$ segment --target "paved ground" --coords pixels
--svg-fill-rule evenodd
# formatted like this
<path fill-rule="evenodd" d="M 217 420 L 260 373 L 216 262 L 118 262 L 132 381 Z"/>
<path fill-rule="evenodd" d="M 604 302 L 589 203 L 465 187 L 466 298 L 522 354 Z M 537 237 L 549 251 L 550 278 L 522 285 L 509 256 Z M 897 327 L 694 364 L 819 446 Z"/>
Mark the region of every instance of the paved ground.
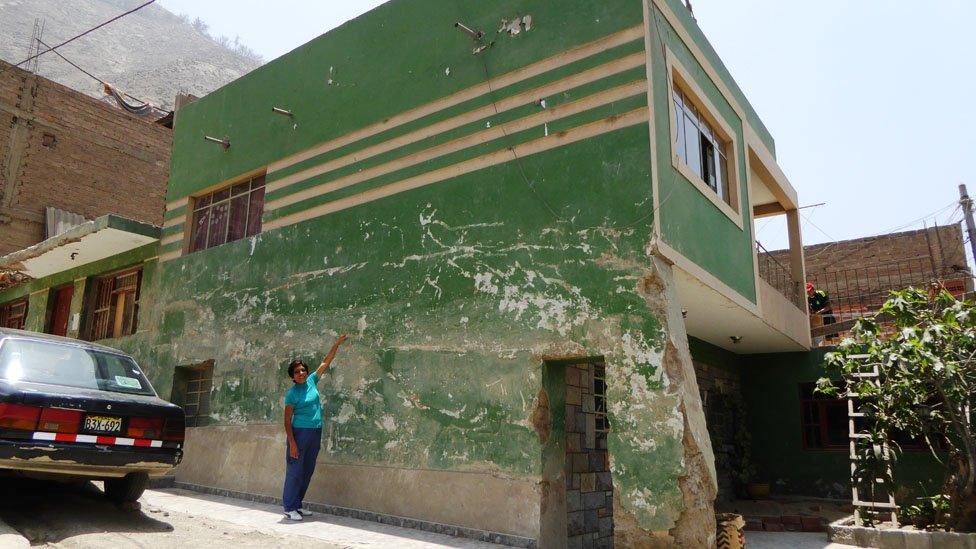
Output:
<path fill-rule="evenodd" d="M 746 545 L 748 549 L 858 549 L 853 546 L 828 542 L 826 533 L 768 532 L 746 532 Z"/>
<path fill-rule="evenodd" d="M 319 548 L 374 547 L 429 548 L 436 547 L 487 548 L 498 547 L 489 544 L 329 515 L 315 515 L 302 523 L 286 522 L 278 507 L 176 490 L 147 491 L 141 500 L 141 511 L 126 511 L 106 501 L 98 487 L 91 483 L 68 485 L 48 482 L 3 479 L 3 496 L 0 500 L 0 521 L 5 522 L 29 540 L 33 547 L 96 548 L 171 548 L 186 549 L 231 546 L 238 548 Z"/>
<path fill-rule="evenodd" d="M 106 501 L 98 487 L 91 483 L 70 485 L 46 482 L 2 479 L 4 496 L 0 500 L 0 535 L 5 522 L 27 539 L 35 547 L 82 548 L 160 548 L 187 549 L 232 546 L 236 548 L 353 548 L 392 547 L 410 549 L 445 547 L 480 549 L 499 547 L 489 544 L 329 515 L 316 515 L 301 523 L 286 521 L 277 506 L 267 505 L 173 489 L 147 491 L 141 500 L 141 511 L 126 511 Z M 852 546 L 828 543 L 826 534 L 746 532 L 749 549 L 847 549 Z M 0 536 L 0 549 L 27 547 L 27 542 L 22 538 Z"/>

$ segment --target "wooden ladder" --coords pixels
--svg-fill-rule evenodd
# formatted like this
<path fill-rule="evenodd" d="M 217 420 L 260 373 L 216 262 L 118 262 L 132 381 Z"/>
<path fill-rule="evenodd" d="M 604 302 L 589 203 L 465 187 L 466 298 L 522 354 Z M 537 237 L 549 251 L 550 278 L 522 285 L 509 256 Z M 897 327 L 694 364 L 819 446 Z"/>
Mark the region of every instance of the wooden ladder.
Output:
<path fill-rule="evenodd" d="M 847 400 L 849 431 L 849 443 L 852 489 L 852 504 L 854 508 L 855 526 L 863 526 L 862 510 L 867 510 L 872 513 L 880 509 L 886 509 L 890 510 L 892 524 L 897 527 L 897 509 L 893 492 L 885 487 L 884 491 L 888 494 L 887 501 L 877 501 L 863 500 L 859 492 L 859 486 L 862 479 L 857 477 L 857 462 L 859 458 L 856 451 L 858 440 L 869 438 L 869 434 L 857 431 L 856 419 L 866 417 L 866 414 L 857 408 L 855 402 L 858 395 L 849 389 L 846 393 Z M 862 366 L 870 366 L 870 370 L 853 372 L 853 377 L 880 387 L 881 380 L 877 362 L 867 365 L 862 362 Z M 889 479 L 893 478 L 891 466 L 891 454 L 886 440 L 881 447 L 882 459 L 886 465 L 886 473 Z M 850 359 L 861 361 L 868 359 L 870 355 L 850 355 Z M 885 480 L 880 478 L 871 478 L 870 483 L 874 485 L 884 484 Z"/>

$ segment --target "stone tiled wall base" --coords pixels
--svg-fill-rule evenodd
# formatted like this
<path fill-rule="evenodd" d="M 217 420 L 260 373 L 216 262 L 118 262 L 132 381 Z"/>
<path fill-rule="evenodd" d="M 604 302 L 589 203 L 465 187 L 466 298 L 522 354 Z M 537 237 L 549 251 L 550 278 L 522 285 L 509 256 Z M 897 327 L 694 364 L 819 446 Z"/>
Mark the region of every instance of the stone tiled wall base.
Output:
<path fill-rule="evenodd" d="M 605 412 L 604 406 L 598 406 L 594 382 L 594 364 L 581 364 L 566 367 L 566 453 L 565 470 L 568 519 L 568 538 L 567 545 L 568 549 L 613 548 L 613 487 L 609 467 L 606 432 L 597 430 L 595 411 L 598 407 Z"/>
<path fill-rule="evenodd" d="M 408 528 L 509 546 L 536 549 L 536 541 L 529 538 L 494 532 L 480 530 L 404 517 L 389 515 L 362 510 L 317 503 L 306 503 L 305 507 L 311 511 L 375 522 L 399 527 Z M 196 492 L 272 505 L 282 505 L 282 499 L 277 497 L 253 494 L 181 482 L 173 482 L 173 487 Z"/>
<path fill-rule="evenodd" d="M 883 549 L 976 549 L 976 533 L 933 532 L 895 529 L 880 529 L 854 526 L 852 517 L 833 522 L 828 527 L 828 536 L 831 542 L 864 547 L 869 547 Z"/>

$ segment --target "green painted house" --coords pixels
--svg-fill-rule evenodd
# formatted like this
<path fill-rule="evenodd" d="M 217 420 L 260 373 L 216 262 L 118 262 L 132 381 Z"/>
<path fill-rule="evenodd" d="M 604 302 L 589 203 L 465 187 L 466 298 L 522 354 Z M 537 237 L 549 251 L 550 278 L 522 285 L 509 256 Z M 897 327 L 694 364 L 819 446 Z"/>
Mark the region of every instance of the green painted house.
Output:
<path fill-rule="evenodd" d="M 327 415 L 319 466 L 307 500 L 371 518 L 398 517 L 410 524 L 529 546 L 705 546 L 713 543 L 717 471 L 695 368 L 717 356 L 804 351 L 810 347 L 796 194 L 776 163 L 772 138 L 682 3 L 674 0 L 456 2 L 447 0 L 392 0 L 177 111 L 164 225 L 155 229 L 108 217 L 0 261 L 34 279 L 0 293 L 0 321 L 102 341 L 134 353 L 161 394 L 185 406 L 190 425 L 179 483 L 264 497 L 280 497 L 286 436 L 281 426 L 287 363 L 295 357 L 318 361 L 340 332 L 353 336 L 322 383 Z M 754 244 L 755 217 L 786 215 L 793 252 L 788 266 L 769 260 Z"/>

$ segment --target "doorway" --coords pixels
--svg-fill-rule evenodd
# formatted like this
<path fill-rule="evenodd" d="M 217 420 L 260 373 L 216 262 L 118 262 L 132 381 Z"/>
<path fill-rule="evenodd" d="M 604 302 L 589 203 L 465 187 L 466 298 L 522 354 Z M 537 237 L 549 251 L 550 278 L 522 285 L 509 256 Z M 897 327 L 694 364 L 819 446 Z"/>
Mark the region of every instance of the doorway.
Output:
<path fill-rule="evenodd" d="M 52 290 L 51 294 L 52 298 L 50 308 L 50 313 L 49 320 L 46 332 L 55 335 L 66 337 L 68 333 L 71 303 L 74 290 L 74 285 L 67 285 L 62 287 Z"/>

